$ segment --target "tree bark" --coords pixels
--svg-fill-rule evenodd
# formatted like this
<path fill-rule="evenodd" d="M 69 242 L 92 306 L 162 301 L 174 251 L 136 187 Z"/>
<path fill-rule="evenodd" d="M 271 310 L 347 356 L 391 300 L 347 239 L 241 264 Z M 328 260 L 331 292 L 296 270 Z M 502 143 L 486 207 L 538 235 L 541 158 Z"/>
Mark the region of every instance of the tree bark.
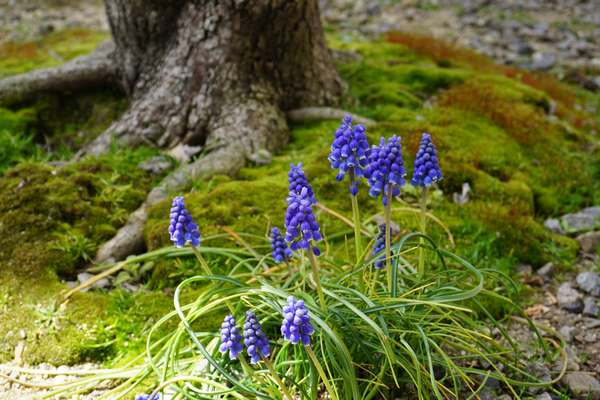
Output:
<path fill-rule="evenodd" d="M 130 146 L 142 144 L 170 148 L 180 143 L 192 145 L 205 144 L 214 146 L 215 142 L 232 140 L 238 134 L 231 131 L 216 136 L 214 129 L 230 114 L 249 104 L 266 106 L 273 105 L 284 111 L 307 106 L 338 104 L 344 92 L 344 86 L 336 71 L 325 43 L 316 0 L 106 0 L 107 13 L 116 47 L 116 58 L 121 82 L 131 100 L 130 109 L 103 134 L 88 147 L 87 153 L 100 153 L 106 150 L 113 139 Z M 247 152 L 254 153 L 264 146 L 271 151 L 281 147 L 287 137 L 284 130 L 265 141 L 247 140 Z"/>
<path fill-rule="evenodd" d="M 143 144 L 170 149 L 178 145 L 203 146 L 213 150 L 206 156 L 181 168 L 152 190 L 147 199 L 115 237 L 101 247 L 96 256 L 96 262 L 123 258 L 143 248 L 143 229 L 149 207 L 190 184 L 192 180 L 218 173 L 235 173 L 255 154 L 279 150 L 288 140 L 285 112 L 296 108 L 340 104 L 346 88 L 334 67 L 333 60 L 325 42 L 316 0 L 106 0 L 106 9 L 116 49 L 115 56 L 122 86 L 130 99 L 130 106 L 123 116 L 85 149 L 85 153 L 97 154 L 106 151 L 113 140 L 125 145 Z"/>

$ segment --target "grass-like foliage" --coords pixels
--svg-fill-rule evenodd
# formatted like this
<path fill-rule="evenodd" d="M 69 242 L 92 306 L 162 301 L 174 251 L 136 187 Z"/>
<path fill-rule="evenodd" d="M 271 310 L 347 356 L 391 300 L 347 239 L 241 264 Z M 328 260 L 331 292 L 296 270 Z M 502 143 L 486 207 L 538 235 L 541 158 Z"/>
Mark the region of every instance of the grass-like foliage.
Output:
<path fill-rule="evenodd" d="M 330 210 L 352 228 L 322 236 L 311 212 L 319 193 L 314 193 L 300 166 L 291 166 L 285 241 L 296 254 L 281 250 L 282 239 L 272 240 L 273 256 L 265 255 L 268 245 L 249 246 L 247 239 L 260 243 L 260 238 L 231 231 L 240 248 L 218 248 L 205 245 L 216 237 L 205 237 L 201 246 L 198 229 L 179 196 L 171 208 L 169 234 L 178 248 L 168 247 L 129 259 L 126 263 L 138 263 L 159 257 L 176 258 L 195 257 L 204 273 L 181 281 L 174 293 L 174 308 L 148 331 L 146 352 L 119 370 L 111 370 L 66 385 L 49 395 L 90 390 L 104 379 L 122 379 L 121 383 L 102 396 L 106 399 L 124 398 L 148 389 L 152 393 L 138 398 L 152 398 L 160 393 L 172 393 L 176 399 L 262 399 L 323 398 L 356 400 L 404 398 L 419 399 L 475 399 L 489 378 L 495 378 L 518 399 L 525 387 L 546 385 L 527 372 L 526 360 L 491 312 L 488 304 L 500 304 L 516 312 L 515 306 L 502 294 L 510 280 L 495 272 L 481 270 L 439 244 L 426 234 L 428 221 L 444 225 L 427 210 L 427 189 L 441 177 L 435 148 L 428 134 L 423 136 L 416 165 L 420 165 L 411 182 L 422 192 L 421 209 L 411 209 L 421 217 L 420 231 L 394 237 L 390 217 L 397 186 L 404 186 L 402 159 L 398 156 L 399 142 L 391 141 L 353 155 L 368 162 L 356 163 L 352 156 L 352 129 L 349 119 L 344 119 L 331 150 L 342 149 L 329 159 L 341 172 L 337 180 L 350 176 L 350 198 L 353 204 L 353 221 Z M 377 240 L 361 219 L 355 196 L 359 177 L 368 177 L 372 197 L 384 196 L 385 251 L 372 251 Z M 262 330 L 270 344 L 249 364 L 250 342 L 242 342 L 242 336 L 258 335 Z M 247 310 L 253 312 L 260 325 L 242 326 Z M 395 167 L 383 168 L 393 153 Z M 343 238 L 355 233 L 353 245 Z M 402 171 L 401 176 L 394 176 L 389 170 Z M 547 344 L 540 338 L 540 348 L 547 349 Z M 177 326 L 165 335 L 166 326 Z M 227 315 L 221 330 L 217 324 Z M 326 245 L 316 248 L 321 239 Z M 187 242 L 194 246 L 181 248 Z"/>

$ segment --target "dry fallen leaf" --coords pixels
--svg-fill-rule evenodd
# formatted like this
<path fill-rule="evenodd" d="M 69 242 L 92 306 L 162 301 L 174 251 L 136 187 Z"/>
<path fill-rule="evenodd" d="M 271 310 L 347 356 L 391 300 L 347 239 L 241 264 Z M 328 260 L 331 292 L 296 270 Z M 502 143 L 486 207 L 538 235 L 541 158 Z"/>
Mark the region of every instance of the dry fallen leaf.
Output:
<path fill-rule="evenodd" d="M 524 310 L 525 314 L 530 317 L 536 317 L 541 315 L 549 311 L 549 308 L 542 304 L 539 304 L 532 306 Z"/>

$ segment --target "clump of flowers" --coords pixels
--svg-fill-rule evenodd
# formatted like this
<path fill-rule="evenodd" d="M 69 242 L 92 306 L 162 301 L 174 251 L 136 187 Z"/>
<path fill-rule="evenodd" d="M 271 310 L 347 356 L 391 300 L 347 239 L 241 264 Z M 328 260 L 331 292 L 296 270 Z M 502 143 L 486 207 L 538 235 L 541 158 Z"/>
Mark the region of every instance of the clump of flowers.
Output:
<path fill-rule="evenodd" d="M 306 176 L 302 168 L 302 163 L 298 163 L 296 167 L 292 162 L 290 165 L 290 171 L 288 172 L 289 192 L 291 193 L 300 194 L 303 188 L 306 188 L 309 198 L 312 204 L 316 204 L 316 199 L 311 185 L 310 185 Z"/>
<path fill-rule="evenodd" d="M 400 187 L 405 185 L 405 170 L 402 155 L 401 138 L 393 135 L 386 143 L 385 138 L 381 138 L 380 144 L 371 148 L 369 155 L 369 162 L 364 172 L 370 187 L 369 194 L 373 197 L 378 197 L 383 195 L 383 201 L 384 207 L 388 202 L 388 196 L 398 196 L 400 193 Z"/>
<path fill-rule="evenodd" d="M 300 341 L 305 346 L 310 345 L 310 336 L 314 333 L 314 329 L 310 321 L 308 310 L 305 305 L 303 300 L 296 300 L 292 295 L 288 299 L 288 303 L 283 308 L 283 320 L 281 330 L 285 340 L 289 340 L 292 344 L 296 344 Z"/>
<path fill-rule="evenodd" d="M 427 187 L 440 180 L 443 178 L 439 165 L 436 148 L 431 139 L 431 136 L 427 133 L 423 133 L 418 151 L 415 159 L 413 176 L 411 180 L 411 185 L 418 187 Z"/>
<path fill-rule="evenodd" d="M 160 400 L 161 398 L 160 394 L 150 395 L 152 394 L 138 394 L 137 396 L 136 394 L 135 400 Z"/>
<path fill-rule="evenodd" d="M 376 238 L 372 253 L 372 256 L 381 255 L 377 259 L 374 264 L 375 268 L 380 269 L 383 267 L 385 256 L 383 253 L 385 249 L 385 239 L 386 225 L 382 223 L 379 227 L 379 232 Z"/>
<path fill-rule="evenodd" d="M 311 247 L 315 255 L 319 255 L 320 253 L 317 247 L 313 246 L 312 241 L 318 242 L 322 239 L 320 228 L 312 209 L 314 203 L 311 199 L 311 195 L 308 188 L 304 186 L 299 193 L 290 192 L 289 196 L 287 200 L 288 206 L 285 216 L 286 235 L 285 239 L 290 245 L 291 250 L 294 251 Z"/>
<path fill-rule="evenodd" d="M 221 353 L 225 354 L 225 353 L 229 352 L 230 359 L 236 359 L 239 353 L 241 353 L 243 349 L 241 342 L 242 338 L 236 325 L 235 319 L 231 314 L 225 317 L 223 322 L 221 326 L 221 345 L 219 349 Z"/>
<path fill-rule="evenodd" d="M 173 199 L 172 206 L 170 212 L 170 223 L 168 231 L 171 239 L 176 247 L 182 247 L 189 242 L 194 247 L 200 246 L 200 233 L 196 224 L 187 210 L 184 203 L 184 199 L 181 195 Z"/>
<path fill-rule="evenodd" d="M 254 313 L 251 311 L 246 311 L 246 319 L 243 332 L 245 345 L 252 364 L 255 364 L 259 362 L 261 358 L 270 356 L 270 347 L 268 339 L 263 331 L 262 327 Z"/>
<path fill-rule="evenodd" d="M 292 252 L 285 241 L 278 227 L 274 227 L 271 229 L 270 240 L 272 251 L 272 256 L 275 261 L 279 263 L 289 260 L 291 258 Z"/>
<path fill-rule="evenodd" d="M 358 192 L 358 182 L 357 177 L 362 177 L 364 168 L 367 166 L 367 155 L 369 150 L 369 146 L 365 132 L 365 127 L 361 125 L 352 126 L 352 119 L 349 115 L 345 115 L 340 126 L 335 133 L 334 141 L 331 146 L 331 151 L 328 158 L 332 168 L 339 169 L 336 179 L 341 182 L 347 173 L 350 180 L 350 192 L 354 197 Z"/>

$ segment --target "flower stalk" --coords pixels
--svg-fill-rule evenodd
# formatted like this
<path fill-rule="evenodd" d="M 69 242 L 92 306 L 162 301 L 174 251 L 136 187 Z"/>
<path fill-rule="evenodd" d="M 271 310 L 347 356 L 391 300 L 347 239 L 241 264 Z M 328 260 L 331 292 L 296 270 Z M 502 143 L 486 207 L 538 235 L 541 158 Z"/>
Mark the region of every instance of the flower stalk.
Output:
<path fill-rule="evenodd" d="M 391 190 L 386 193 L 387 201 L 384 207 L 385 234 L 385 250 L 386 266 L 387 278 L 388 290 L 391 291 L 392 283 L 391 256 L 391 212 L 392 194 Z"/>
<path fill-rule="evenodd" d="M 420 230 L 422 234 L 426 234 L 426 228 L 427 222 L 426 218 L 427 208 L 427 187 L 422 187 L 421 191 L 420 204 Z M 418 266 L 418 273 L 419 277 L 423 277 L 425 270 L 425 253 L 424 251 L 425 239 L 421 236 L 418 255 L 419 259 Z"/>
<path fill-rule="evenodd" d="M 267 357 L 263 357 L 262 360 L 264 362 L 268 369 L 272 377 L 276 382 L 279 386 L 281 390 L 283 393 L 283 399 L 286 400 L 293 400 L 294 398 L 291 394 L 287 387 L 274 368 L 271 362 Z"/>
<path fill-rule="evenodd" d="M 334 389 L 333 385 L 331 383 L 327 377 L 323 368 L 315 354 L 310 345 L 306 346 L 305 347 L 308 355 L 316 369 L 324 384 L 329 395 L 332 400 L 338 400 L 337 393 Z"/>
<path fill-rule="evenodd" d="M 321 284 L 318 262 L 312 248 L 305 250 L 308 257 L 311 265 L 313 278 L 314 279 L 322 311 L 327 314 L 327 308 Z"/>

